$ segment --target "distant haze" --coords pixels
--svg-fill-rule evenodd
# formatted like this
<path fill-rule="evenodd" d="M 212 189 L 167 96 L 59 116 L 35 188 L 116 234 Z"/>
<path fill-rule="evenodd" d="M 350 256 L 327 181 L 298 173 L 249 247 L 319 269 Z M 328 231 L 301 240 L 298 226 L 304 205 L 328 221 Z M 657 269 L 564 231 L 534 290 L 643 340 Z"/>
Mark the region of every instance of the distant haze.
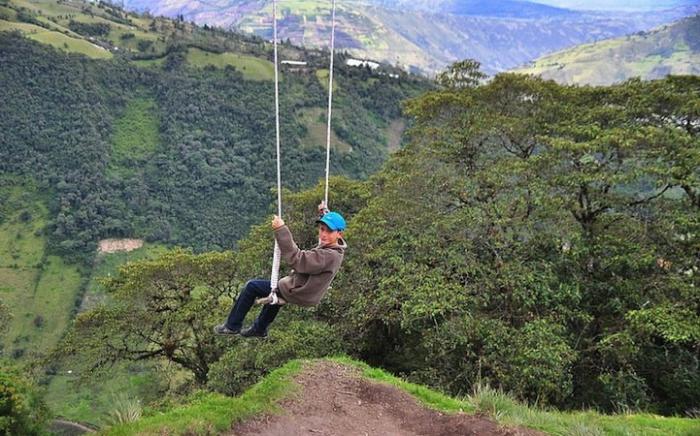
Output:
<path fill-rule="evenodd" d="M 542 0 L 536 1 L 506 0 L 337 0 L 337 32 L 336 47 L 359 57 L 400 66 L 406 70 L 431 74 L 458 60 L 469 58 L 478 60 L 486 73 L 492 74 L 526 64 L 544 55 L 574 46 L 649 30 L 693 14 L 700 0 L 610 0 Z M 149 10 L 153 15 L 181 16 L 184 20 L 252 33 L 268 40 L 272 38 L 271 0 L 122 0 L 127 8 L 140 11 Z M 330 0 L 280 0 L 281 18 L 278 23 L 278 33 L 281 39 L 306 47 L 324 47 L 328 45 L 330 29 Z"/>
<path fill-rule="evenodd" d="M 564 8 L 583 10 L 634 10 L 638 11 L 668 9 L 676 7 L 700 5 L 700 0 L 538 0 L 537 3 Z"/>

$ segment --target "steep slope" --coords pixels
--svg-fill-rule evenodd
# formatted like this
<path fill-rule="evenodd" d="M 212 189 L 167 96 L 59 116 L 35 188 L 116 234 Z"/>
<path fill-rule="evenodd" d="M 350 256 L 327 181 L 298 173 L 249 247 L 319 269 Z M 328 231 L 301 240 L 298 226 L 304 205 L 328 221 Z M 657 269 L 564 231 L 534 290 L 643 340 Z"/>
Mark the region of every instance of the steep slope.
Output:
<path fill-rule="evenodd" d="M 354 0 L 340 0 L 337 4 L 338 35 L 337 46 L 361 57 L 367 57 L 429 73 L 443 69 L 446 64 L 465 58 L 474 58 L 480 61 L 487 72 L 492 73 L 509 69 L 551 52 L 584 43 L 649 29 L 687 15 L 685 8 L 651 12 L 579 12 L 522 1 L 475 2 L 435 1 L 412 3 L 403 1 L 373 0 L 363 3 L 360 8 Z M 234 27 L 267 38 L 271 38 L 271 4 L 270 0 L 202 1 L 169 0 L 162 1 L 125 0 L 126 7 L 138 10 L 147 10 L 156 15 L 180 16 L 187 20 L 224 27 Z M 281 15 L 279 32 L 282 39 L 289 39 L 295 44 L 311 47 L 328 46 L 330 27 L 330 2 L 314 0 L 294 0 L 280 3 Z"/>
<path fill-rule="evenodd" d="M 695 75 L 700 74 L 700 14 L 648 32 L 640 33 L 626 37 L 607 40 L 580 46 L 540 58 L 528 66 L 514 71 L 529 74 L 534 74 L 563 83 L 605 85 L 620 82 L 633 77 L 640 77 L 647 80 L 658 79 L 670 74 L 682 75 L 686 74 Z"/>

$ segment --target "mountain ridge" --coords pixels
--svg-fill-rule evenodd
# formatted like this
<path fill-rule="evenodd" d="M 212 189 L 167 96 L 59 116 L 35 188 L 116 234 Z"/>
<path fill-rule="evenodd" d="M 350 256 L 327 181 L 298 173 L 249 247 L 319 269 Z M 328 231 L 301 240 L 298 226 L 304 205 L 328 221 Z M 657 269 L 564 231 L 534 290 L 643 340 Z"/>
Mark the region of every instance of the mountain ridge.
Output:
<path fill-rule="evenodd" d="M 539 75 L 546 79 L 551 79 L 561 83 L 572 84 L 607 85 L 624 81 L 636 77 L 646 80 L 660 79 L 670 74 L 685 74 L 696 75 L 700 74 L 700 14 L 649 31 L 583 45 L 551 54 L 536 60 L 529 65 L 512 70 L 515 72 Z"/>
<path fill-rule="evenodd" d="M 412 71 L 433 74 L 452 62 L 466 58 L 473 58 L 481 62 L 486 72 L 491 74 L 510 69 L 548 53 L 580 44 L 646 30 L 689 14 L 684 8 L 652 12 L 581 12 L 524 2 L 525 8 L 517 9 L 515 1 L 490 3 L 437 1 L 406 7 L 404 1 L 367 1 L 359 8 L 357 2 L 340 0 L 337 4 L 337 48 L 357 56 L 374 59 Z M 125 0 L 125 7 L 137 10 L 149 9 L 152 14 L 178 16 L 203 24 L 236 29 L 271 40 L 271 6 L 268 0 L 243 0 L 231 2 L 206 2 Z M 294 0 L 280 4 L 279 34 L 281 39 L 290 39 L 294 44 L 311 47 L 328 47 L 330 28 L 330 3 L 309 0 Z M 469 13 L 469 6 L 478 5 L 479 9 Z"/>

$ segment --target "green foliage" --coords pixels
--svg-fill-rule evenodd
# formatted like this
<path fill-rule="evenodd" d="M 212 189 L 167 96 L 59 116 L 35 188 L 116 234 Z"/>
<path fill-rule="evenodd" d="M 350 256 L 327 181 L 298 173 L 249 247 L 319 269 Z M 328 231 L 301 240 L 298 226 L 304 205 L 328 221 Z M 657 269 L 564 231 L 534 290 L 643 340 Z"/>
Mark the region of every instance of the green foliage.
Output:
<path fill-rule="evenodd" d="M 72 365 L 85 371 L 97 371 L 121 360 L 133 360 L 166 359 L 191 372 L 198 383 L 206 382 L 210 364 L 218 359 L 222 351 L 216 338 L 212 337 L 211 327 L 225 312 L 220 298 L 233 295 L 236 289 L 235 275 L 236 267 L 234 257 L 229 253 L 211 253 L 196 255 L 180 250 L 173 250 L 156 259 L 125 264 L 120 270 L 120 274 L 105 281 L 105 287 L 111 296 L 111 302 L 77 315 L 73 328 L 67 335 L 57 353 Z"/>
<path fill-rule="evenodd" d="M 385 170 L 370 180 L 377 190 L 369 203 L 354 218 L 346 235 L 353 244 L 326 308 L 337 317 L 351 353 L 420 382 L 463 396 L 482 380 L 529 401 L 566 407 L 595 406 L 604 410 L 647 409 L 679 414 L 696 402 L 698 357 L 697 322 L 697 230 L 700 148 L 696 107 L 700 83 L 695 77 L 674 77 L 658 82 L 633 81 L 611 88 L 563 87 L 531 77 L 501 74 L 484 86 L 432 92 L 406 104 L 407 113 L 414 117 L 410 144 L 387 163 Z"/>
<path fill-rule="evenodd" d="M 110 423 L 113 425 L 128 424 L 139 420 L 142 415 L 142 406 L 140 400 L 137 398 L 129 397 L 122 395 L 114 402 L 114 407 L 110 413 Z"/>
<path fill-rule="evenodd" d="M 5 334 L 7 328 L 12 318 L 12 314 L 4 302 L 0 299 L 0 337 Z"/>
<path fill-rule="evenodd" d="M 87 23 L 71 20 L 68 26 L 71 30 L 77 33 L 97 37 L 101 37 L 110 33 L 111 27 L 109 24 L 100 22 L 92 23 Z"/>
<path fill-rule="evenodd" d="M 2 363 L 0 367 L 0 433 L 10 435 L 40 435 L 45 434 L 45 427 L 48 417 L 48 413 L 36 387 L 20 373 L 17 369 L 9 367 Z"/>
<path fill-rule="evenodd" d="M 208 387 L 213 390 L 228 395 L 237 395 L 262 378 L 272 369 L 282 366 L 289 360 L 303 358 L 315 358 L 338 354 L 342 349 L 339 337 L 328 324 L 310 320 L 288 322 L 274 329 L 269 339 L 258 343 L 235 344 L 216 364 L 212 365 L 209 377 Z M 237 341 L 246 341 L 240 337 Z"/>
<path fill-rule="evenodd" d="M 0 33 L 0 57 L 8 68 L 2 69 L 1 110 L 0 168 L 4 174 L 30 174 L 49 197 L 49 250 L 70 259 L 90 262 L 98 239 L 128 236 L 191 247 L 197 251 L 231 248 L 269 207 L 275 177 L 273 88 L 269 82 L 245 80 L 249 78 L 269 78 L 266 46 L 262 42 L 246 45 L 249 52 L 235 55 L 222 51 L 238 37 L 223 36 L 212 30 L 200 36 L 203 49 L 190 47 L 192 35 L 173 41 L 165 56 L 164 69 L 140 69 L 128 61 L 95 62 L 57 52 L 13 34 Z M 388 154 L 384 132 L 391 121 L 400 116 L 400 101 L 427 87 L 427 82 L 409 78 L 397 80 L 382 75 L 370 82 L 348 67 L 339 67 L 336 79 L 344 84 L 336 96 L 333 126 L 336 134 L 353 152 L 333 155 L 331 173 L 363 179 L 377 170 Z M 281 90 L 282 120 L 284 186 L 294 190 L 312 185 L 325 174 L 323 149 L 302 144 L 306 128 L 316 124 L 292 116 L 324 105 L 325 92 L 311 71 L 285 75 Z M 188 68 L 187 53 L 232 61 L 238 69 Z"/>
<path fill-rule="evenodd" d="M 466 60 L 456 62 L 452 64 L 444 71 L 437 75 L 436 81 L 440 86 L 451 89 L 465 88 L 472 88 L 477 86 L 487 77 L 480 69 L 481 63 L 473 59 L 464 59 Z"/>
<path fill-rule="evenodd" d="M 295 386 L 291 381 L 292 376 L 297 375 L 302 368 L 302 361 L 290 361 L 283 368 L 278 368 L 239 397 L 233 398 L 215 393 L 200 392 L 193 394 L 187 403 L 162 413 L 158 413 L 146 417 L 132 424 L 111 427 L 106 434 L 113 435 L 154 434 L 207 434 L 218 432 L 229 431 L 232 425 L 245 419 L 267 413 L 273 413 L 280 410 L 276 403 L 295 391 Z"/>

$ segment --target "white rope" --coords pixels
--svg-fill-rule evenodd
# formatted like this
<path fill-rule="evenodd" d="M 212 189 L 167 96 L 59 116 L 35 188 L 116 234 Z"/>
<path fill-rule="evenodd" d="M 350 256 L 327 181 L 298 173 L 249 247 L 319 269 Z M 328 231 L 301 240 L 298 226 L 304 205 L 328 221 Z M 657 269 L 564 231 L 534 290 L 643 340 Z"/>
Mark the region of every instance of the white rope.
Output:
<path fill-rule="evenodd" d="M 336 19 L 335 21 L 336 1 L 332 0 L 332 14 L 331 18 L 332 24 L 331 32 L 330 51 L 329 83 L 328 103 L 327 136 L 325 178 L 325 191 L 324 202 L 327 209 L 328 207 L 329 185 L 330 159 L 331 124 L 332 108 L 333 84 L 334 56 L 334 44 L 335 27 Z"/>
<path fill-rule="evenodd" d="M 278 59 L 277 45 L 278 43 L 277 33 L 276 0 L 273 0 L 273 28 L 274 50 L 274 68 L 275 90 L 275 104 L 276 126 L 276 143 L 277 177 L 277 207 L 278 211 L 277 215 L 281 218 L 282 214 L 281 179 L 280 139 L 279 94 Z M 281 253 L 277 242 L 275 241 L 272 270 L 271 275 L 271 290 L 275 290 L 278 284 Z"/>
<path fill-rule="evenodd" d="M 277 16 L 276 12 L 277 0 L 272 0 L 273 26 L 274 64 L 275 98 L 276 143 L 277 169 L 277 202 L 278 216 L 282 217 L 281 176 L 279 102 L 279 86 L 278 57 Z M 332 23 L 330 47 L 329 85 L 328 104 L 327 137 L 326 152 L 325 191 L 324 202 L 327 209 L 328 206 L 329 183 L 330 163 L 330 149 L 333 83 L 335 32 L 335 21 L 336 1 L 332 0 Z M 278 286 L 281 254 L 277 241 L 275 241 L 273 256 L 273 261 L 271 275 L 271 290 L 275 290 Z M 273 294 L 273 300 L 272 304 L 277 304 L 277 296 Z"/>

